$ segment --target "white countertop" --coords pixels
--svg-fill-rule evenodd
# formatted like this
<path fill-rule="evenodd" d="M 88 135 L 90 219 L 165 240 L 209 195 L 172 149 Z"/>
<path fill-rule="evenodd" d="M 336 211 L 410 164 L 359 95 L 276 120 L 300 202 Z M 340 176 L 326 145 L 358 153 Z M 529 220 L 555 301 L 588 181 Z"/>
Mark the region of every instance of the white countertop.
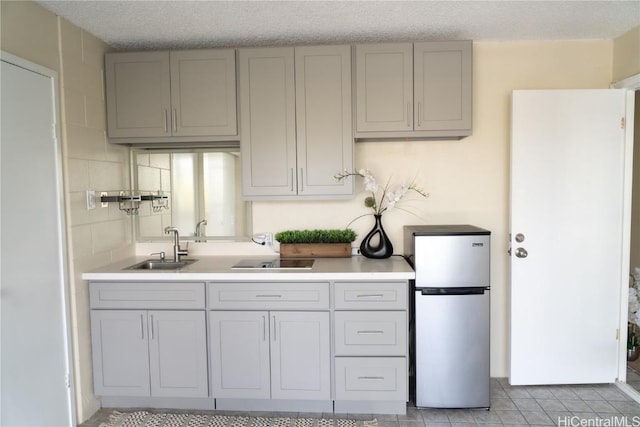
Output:
<path fill-rule="evenodd" d="M 371 259 L 361 256 L 355 256 L 348 258 L 316 258 L 312 269 L 232 269 L 232 266 L 241 260 L 252 259 L 268 261 L 277 258 L 277 256 L 190 256 L 185 258 L 196 258 L 197 261 L 178 270 L 129 270 L 125 268 L 152 257 L 134 257 L 125 259 L 90 272 L 83 273 L 82 278 L 86 280 L 97 281 L 242 281 L 268 280 L 287 281 L 310 280 L 406 280 L 415 279 L 415 272 L 402 256 L 393 256 L 387 259 Z"/>

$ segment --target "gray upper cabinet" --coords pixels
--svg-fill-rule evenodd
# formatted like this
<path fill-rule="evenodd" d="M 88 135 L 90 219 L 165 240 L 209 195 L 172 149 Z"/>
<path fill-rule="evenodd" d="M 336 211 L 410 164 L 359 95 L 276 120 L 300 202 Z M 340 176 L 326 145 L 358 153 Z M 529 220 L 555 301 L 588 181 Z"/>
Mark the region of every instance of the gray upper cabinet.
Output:
<path fill-rule="evenodd" d="M 393 131 L 413 131 L 413 125 L 413 55 L 411 42 L 402 44 L 381 44 L 356 46 L 356 131 L 388 132 Z"/>
<path fill-rule="evenodd" d="M 239 55 L 243 181 L 243 196 L 254 199 L 267 198 L 331 198 L 353 196 L 353 182 L 351 178 L 338 182 L 333 176 L 340 171 L 353 168 L 353 146 L 351 108 L 351 52 L 349 46 L 321 46 L 312 47 L 241 49 Z"/>
<path fill-rule="evenodd" d="M 458 138 L 470 135 L 472 131 L 472 41 L 456 41 L 452 42 L 427 42 L 419 43 L 360 45 L 356 46 L 356 138 L 433 137 Z"/>
<path fill-rule="evenodd" d="M 107 54 L 105 58 L 108 135 L 115 142 L 173 142 L 206 141 L 237 138 L 235 53 L 233 49 L 219 50 L 217 49 L 168 52 L 136 52 Z"/>

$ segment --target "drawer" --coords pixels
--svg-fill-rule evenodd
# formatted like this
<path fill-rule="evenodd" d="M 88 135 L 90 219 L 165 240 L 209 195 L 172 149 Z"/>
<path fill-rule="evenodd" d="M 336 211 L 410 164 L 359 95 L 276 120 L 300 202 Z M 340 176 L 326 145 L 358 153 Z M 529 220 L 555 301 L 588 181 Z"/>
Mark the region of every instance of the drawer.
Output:
<path fill-rule="evenodd" d="M 314 309 L 329 310 L 329 282 L 307 282 L 303 283 L 289 282 L 257 282 L 238 282 L 236 283 L 208 283 L 209 309 L 230 309 L 285 310 L 290 309 L 295 310 Z"/>
<path fill-rule="evenodd" d="M 335 292 L 335 308 L 339 310 L 342 309 L 357 309 L 370 310 L 377 309 L 406 310 L 408 307 L 408 282 L 403 281 L 401 282 L 336 282 L 334 286 Z"/>
<path fill-rule="evenodd" d="M 408 334 L 407 323 L 407 314 L 403 311 L 375 312 L 358 311 L 354 312 L 334 312 L 335 326 L 335 354 L 341 356 L 345 355 L 364 356 L 405 356 L 407 352 L 407 338 Z"/>
<path fill-rule="evenodd" d="M 134 309 L 205 309 L 205 283 L 179 282 L 154 283 L 144 282 L 90 282 L 90 308 L 95 309 L 111 309 L 115 308 Z"/>
<path fill-rule="evenodd" d="M 402 357 L 392 358 L 373 358 L 339 357 L 335 359 L 335 374 L 336 400 L 393 400 L 406 401 L 408 396 L 408 374 L 406 362 L 406 358 Z"/>

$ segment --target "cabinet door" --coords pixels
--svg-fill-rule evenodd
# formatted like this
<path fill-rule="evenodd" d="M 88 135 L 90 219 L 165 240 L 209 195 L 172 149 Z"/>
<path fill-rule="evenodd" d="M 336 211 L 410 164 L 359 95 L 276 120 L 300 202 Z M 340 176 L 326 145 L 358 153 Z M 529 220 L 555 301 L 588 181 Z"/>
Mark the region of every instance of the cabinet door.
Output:
<path fill-rule="evenodd" d="M 300 399 L 317 400 L 330 399 L 330 324 L 328 312 L 271 312 L 271 387 L 273 399 Z"/>
<path fill-rule="evenodd" d="M 320 47 L 300 47 L 295 49 L 296 101 L 298 195 L 353 195 L 353 177 L 339 181 L 334 178 L 335 174 L 340 171 L 353 169 L 353 146 L 351 108 L 351 46 L 322 46 Z"/>
<path fill-rule="evenodd" d="M 360 45 L 356 46 L 356 131 L 362 132 L 373 131 L 404 131 L 413 130 L 413 46 L 410 42 L 403 44 L 388 44 Z"/>
<path fill-rule="evenodd" d="M 241 153 L 243 169 L 243 195 L 248 196 L 263 196 L 296 195 L 296 170 L 294 48 L 263 48 L 259 49 L 239 49 L 239 63 L 242 137 L 241 146 Z"/>
<path fill-rule="evenodd" d="M 246 398 L 269 399 L 270 395 L 269 325 L 268 312 L 242 312 L 212 311 L 209 315 L 213 396 L 217 398 Z"/>
<path fill-rule="evenodd" d="M 212 135 L 217 136 L 237 134 L 236 107 L 236 91 L 235 52 L 232 48 L 227 50 L 199 50 L 170 52 L 171 74 L 172 132 L 174 136 L 201 136 Z"/>
<path fill-rule="evenodd" d="M 150 396 L 149 362 L 147 328 L 147 316 L 146 311 L 134 310 L 91 310 L 91 329 L 94 375 L 94 393 L 99 396 Z"/>
<path fill-rule="evenodd" d="M 206 323 L 204 311 L 150 311 L 148 315 L 149 329 L 151 395 L 155 397 L 208 397 L 208 387 L 206 337 Z"/>
<path fill-rule="evenodd" d="M 136 52 L 107 54 L 105 58 L 106 89 L 108 125 L 108 137 L 163 137 L 170 136 L 169 118 L 170 102 L 170 81 L 169 52 Z"/>
<path fill-rule="evenodd" d="M 467 130 L 472 131 L 472 42 L 468 41 L 454 42 L 438 42 L 418 43 L 414 44 L 414 64 L 415 110 L 415 130 L 431 131 L 436 130 Z"/>

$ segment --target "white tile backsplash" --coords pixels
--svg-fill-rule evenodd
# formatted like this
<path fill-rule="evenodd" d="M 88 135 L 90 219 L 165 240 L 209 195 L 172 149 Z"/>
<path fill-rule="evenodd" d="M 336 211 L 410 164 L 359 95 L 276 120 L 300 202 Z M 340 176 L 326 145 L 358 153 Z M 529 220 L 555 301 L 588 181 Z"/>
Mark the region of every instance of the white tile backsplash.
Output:
<path fill-rule="evenodd" d="M 78 159 L 69 159 L 67 163 L 68 171 L 68 177 L 69 181 L 68 186 L 68 191 L 74 192 L 90 190 L 89 177 L 89 161 Z"/>
<path fill-rule="evenodd" d="M 86 126 L 95 129 L 106 130 L 106 110 L 105 103 L 103 99 L 90 96 L 85 96 L 86 120 Z"/>
<path fill-rule="evenodd" d="M 122 247 L 124 243 L 129 241 L 130 233 L 130 221 L 128 217 L 127 219 L 109 221 L 92 224 L 92 245 L 94 254 L 111 251 L 116 249 Z"/>
<path fill-rule="evenodd" d="M 105 160 L 106 155 L 105 146 L 107 143 L 105 131 L 97 129 L 93 129 L 67 124 L 67 145 L 70 158 L 77 158 L 91 160 Z"/>
<path fill-rule="evenodd" d="M 158 154 L 149 154 L 149 165 L 153 167 L 164 169 L 171 169 L 170 160 L 170 153 L 160 153 Z"/>
<path fill-rule="evenodd" d="M 169 170 L 167 170 L 163 169 L 162 171 L 161 169 L 161 183 L 160 187 L 157 187 L 166 193 L 170 193 L 171 191 L 171 174 Z"/>
<path fill-rule="evenodd" d="M 72 227 L 71 229 L 72 249 L 74 253 L 88 254 L 92 253 L 92 232 L 90 224 L 85 224 Z"/>
<path fill-rule="evenodd" d="M 150 167 L 139 165 L 138 168 L 138 189 L 141 191 L 156 191 L 161 188 L 161 170 L 157 168 Z"/>
<path fill-rule="evenodd" d="M 122 169 L 124 165 L 112 162 L 92 161 L 89 170 L 89 184 L 91 188 L 100 191 L 117 191 L 127 189 L 130 185 L 123 183 Z"/>
<path fill-rule="evenodd" d="M 65 110 L 67 122 L 68 124 L 82 127 L 86 125 L 85 106 L 85 99 L 82 92 L 69 88 L 65 88 L 64 92 L 65 102 Z"/>

